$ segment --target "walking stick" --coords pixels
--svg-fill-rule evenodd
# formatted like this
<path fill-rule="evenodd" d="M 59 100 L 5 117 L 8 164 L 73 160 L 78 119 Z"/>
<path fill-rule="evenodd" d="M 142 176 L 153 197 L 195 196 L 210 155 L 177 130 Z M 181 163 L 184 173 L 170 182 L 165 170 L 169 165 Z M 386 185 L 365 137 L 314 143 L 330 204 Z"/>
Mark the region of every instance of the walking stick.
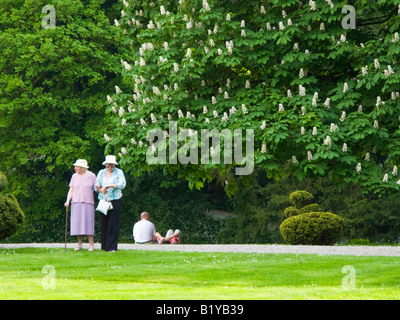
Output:
<path fill-rule="evenodd" d="M 65 245 L 64 252 L 66 252 L 67 240 L 67 235 L 68 219 L 68 205 L 66 208 L 66 218 L 65 233 Z"/>

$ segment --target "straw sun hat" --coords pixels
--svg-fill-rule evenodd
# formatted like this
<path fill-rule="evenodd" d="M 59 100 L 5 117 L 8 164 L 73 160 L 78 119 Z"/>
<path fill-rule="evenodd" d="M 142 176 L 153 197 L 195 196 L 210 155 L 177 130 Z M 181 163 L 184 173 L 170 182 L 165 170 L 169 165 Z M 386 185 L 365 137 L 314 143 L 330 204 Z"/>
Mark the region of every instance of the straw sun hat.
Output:
<path fill-rule="evenodd" d="M 84 159 L 79 159 L 72 165 L 88 169 L 89 168 L 88 165 L 87 161 Z"/>
<path fill-rule="evenodd" d="M 112 155 L 107 155 L 105 161 L 101 164 L 105 165 L 106 164 L 111 164 L 118 165 L 118 163 L 116 161 L 116 156 Z"/>

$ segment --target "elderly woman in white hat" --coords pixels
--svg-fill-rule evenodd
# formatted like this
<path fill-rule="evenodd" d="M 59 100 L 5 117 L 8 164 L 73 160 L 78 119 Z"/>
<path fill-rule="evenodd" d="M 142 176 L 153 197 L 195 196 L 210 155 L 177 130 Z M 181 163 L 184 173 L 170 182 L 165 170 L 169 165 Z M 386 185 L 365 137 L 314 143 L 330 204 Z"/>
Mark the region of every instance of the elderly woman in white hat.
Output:
<path fill-rule="evenodd" d="M 78 245 L 75 250 L 82 250 L 82 241 L 83 235 L 87 235 L 89 242 L 89 252 L 94 250 L 93 238 L 94 234 L 94 223 L 95 219 L 94 212 L 94 194 L 93 190 L 96 179 L 95 174 L 87 170 L 89 168 L 86 159 L 79 159 L 73 164 L 75 167 L 75 173 L 72 177 L 69 186 L 70 187 L 65 205 L 68 209 L 71 201 L 71 213 L 70 232 L 71 236 L 77 236 L 78 240 Z"/>
<path fill-rule="evenodd" d="M 107 168 L 100 170 L 97 176 L 94 188 L 99 194 L 98 199 L 104 199 L 112 202 L 112 209 L 108 211 L 106 215 L 100 212 L 101 243 L 101 249 L 107 251 L 113 252 L 117 251 L 118 241 L 119 226 L 121 207 L 122 209 L 122 192 L 121 190 L 125 188 L 126 182 L 124 174 L 121 169 L 116 168 L 117 163 L 115 155 L 108 155 L 103 163 Z"/>

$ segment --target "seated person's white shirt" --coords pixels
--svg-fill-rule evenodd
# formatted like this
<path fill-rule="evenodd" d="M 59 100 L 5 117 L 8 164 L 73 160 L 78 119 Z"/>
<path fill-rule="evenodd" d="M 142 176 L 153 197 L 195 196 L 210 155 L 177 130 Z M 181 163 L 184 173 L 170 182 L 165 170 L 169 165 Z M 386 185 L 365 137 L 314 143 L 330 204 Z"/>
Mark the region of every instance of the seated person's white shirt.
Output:
<path fill-rule="evenodd" d="M 155 225 L 151 222 L 147 220 L 141 220 L 136 223 L 135 224 L 133 230 L 133 234 L 135 242 L 144 242 L 153 241 L 153 237 L 156 234 Z"/>

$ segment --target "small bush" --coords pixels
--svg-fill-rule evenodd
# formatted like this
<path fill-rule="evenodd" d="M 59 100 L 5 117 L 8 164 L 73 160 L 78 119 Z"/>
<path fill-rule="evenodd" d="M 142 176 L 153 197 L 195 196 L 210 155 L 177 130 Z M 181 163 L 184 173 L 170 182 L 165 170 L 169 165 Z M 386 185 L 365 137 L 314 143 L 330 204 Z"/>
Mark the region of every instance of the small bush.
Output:
<path fill-rule="evenodd" d="M 319 205 L 317 203 L 314 203 L 307 205 L 298 210 L 298 214 L 301 214 L 311 212 L 317 212 L 321 211 Z"/>
<path fill-rule="evenodd" d="M 291 193 L 289 199 L 297 209 L 299 209 L 303 208 L 303 207 L 313 203 L 314 202 L 314 198 L 312 194 L 306 191 L 296 191 Z"/>
<path fill-rule="evenodd" d="M 285 209 L 284 213 L 287 218 L 298 215 L 299 214 L 299 210 L 296 208 L 292 206 L 290 206 Z"/>
<path fill-rule="evenodd" d="M 0 195 L 0 240 L 3 240 L 8 237 L 12 235 L 17 231 L 21 224 L 24 218 L 24 214 L 21 209 L 17 200 L 12 194 L 8 194 L 6 195 Z"/>
<path fill-rule="evenodd" d="M 288 218 L 281 224 L 280 229 L 282 236 L 286 242 L 295 245 L 333 245 L 339 238 L 339 236 L 344 224 L 344 219 L 336 215 L 329 212 L 310 212 Z"/>
<path fill-rule="evenodd" d="M 0 170 L 0 192 L 4 190 L 8 185 L 8 181 L 6 175 L 2 172 Z"/>

